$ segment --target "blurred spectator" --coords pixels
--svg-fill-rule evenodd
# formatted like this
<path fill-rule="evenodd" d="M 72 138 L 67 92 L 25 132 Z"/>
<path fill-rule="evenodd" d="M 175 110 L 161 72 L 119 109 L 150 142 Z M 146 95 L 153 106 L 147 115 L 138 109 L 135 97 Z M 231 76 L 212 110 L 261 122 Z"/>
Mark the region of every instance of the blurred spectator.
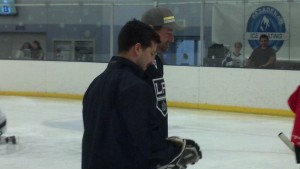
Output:
<path fill-rule="evenodd" d="M 33 41 L 32 44 L 32 54 L 31 52 L 32 56 L 32 59 L 43 60 L 44 58 L 44 53 L 42 48 L 39 42 L 37 41 Z"/>
<path fill-rule="evenodd" d="M 235 67 L 243 67 L 244 65 L 244 58 L 241 52 L 242 47 L 242 43 L 240 42 L 235 42 L 234 45 L 234 51 L 232 53 L 232 66 Z"/>
<path fill-rule="evenodd" d="M 31 57 L 31 52 L 32 48 L 30 43 L 29 42 L 25 42 L 25 44 L 24 42 L 19 50 L 17 50 L 15 57 L 17 59 L 30 59 Z"/>
<path fill-rule="evenodd" d="M 247 67 L 262 68 L 270 69 L 271 68 L 275 68 L 276 56 L 276 54 L 274 50 L 268 46 L 269 38 L 268 36 L 263 34 L 263 35 L 260 36 L 259 41 L 261 46 L 255 49 L 254 50 L 251 55 L 247 61 L 246 65 Z"/>
<path fill-rule="evenodd" d="M 242 43 L 240 42 L 235 42 L 234 45 L 234 49 L 232 53 L 231 54 L 231 55 L 225 57 L 225 58 L 222 63 L 224 65 L 222 66 L 231 67 L 243 67 L 244 65 L 244 58 L 241 52 L 242 47 Z"/>

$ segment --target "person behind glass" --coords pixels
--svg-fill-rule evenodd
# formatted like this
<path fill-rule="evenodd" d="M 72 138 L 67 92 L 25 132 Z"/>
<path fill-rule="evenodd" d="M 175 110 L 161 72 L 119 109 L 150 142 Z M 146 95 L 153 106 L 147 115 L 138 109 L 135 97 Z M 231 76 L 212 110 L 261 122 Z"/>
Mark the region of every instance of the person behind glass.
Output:
<path fill-rule="evenodd" d="M 30 43 L 29 42 L 25 42 L 25 44 L 24 42 L 19 50 L 17 50 L 15 58 L 18 59 L 30 59 L 31 57 L 31 52 L 32 48 Z"/>
<path fill-rule="evenodd" d="M 235 67 L 243 67 L 244 65 L 244 58 L 241 52 L 242 47 L 242 43 L 240 42 L 235 42 L 234 45 L 234 49 L 232 53 L 232 66 Z"/>
<path fill-rule="evenodd" d="M 288 100 L 288 104 L 290 108 L 295 115 L 294 122 L 294 124 L 291 137 L 291 141 L 293 142 L 295 149 L 296 163 L 299 164 L 300 162 L 300 86 L 298 86 L 296 90 L 292 93 Z"/>
<path fill-rule="evenodd" d="M 226 67 L 243 67 L 244 65 L 244 60 L 243 56 L 241 52 L 242 47 L 242 43 L 240 42 L 235 42 L 234 45 L 234 49 L 232 53 L 223 59 L 225 60 L 222 61 L 222 65 Z"/>
<path fill-rule="evenodd" d="M 255 49 L 254 50 L 251 55 L 247 61 L 246 65 L 247 67 L 262 68 L 270 69 L 275 68 L 276 57 L 276 53 L 275 52 L 272 48 L 268 46 L 269 38 L 267 35 L 263 34 L 264 35 L 261 35 L 259 39 L 260 45 L 261 46 Z"/>
<path fill-rule="evenodd" d="M 172 138 L 167 139 L 161 136 L 160 129 L 155 111 L 155 102 L 153 90 L 144 80 L 144 72 L 154 59 L 160 38 L 151 27 L 141 21 L 133 20 L 126 23 L 120 31 L 118 37 L 118 56 L 113 56 L 110 61 L 106 69 L 97 77 L 93 81 L 88 88 L 84 95 L 83 102 L 83 116 L 84 132 L 82 142 L 82 169 L 167 169 L 171 169 L 170 165 L 181 167 L 197 162 L 201 156 L 200 147 L 194 142 L 188 139 Z"/>
<path fill-rule="evenodd" d="M 173 34 L 174 30 L 179 30 L 183 28 L 176 24 L 174 15 L 169 9 L 162 7 L 155 7 L 146 11 L 142 16 L 141 20 L 152 27 L 160 37 L 160 42 L 157 47 L 157 54 L 153 63 L 146 71 L 146 80 L 152 87 L 155 94 L 156 104 L 156 108 L 157 116 L 161 118 L 159 120 L 163 130 L 161 131 L 164 138 L 168 138 L 168 121 L 167 106 L 166 93 L 165 82 L 163 77 L 164 73 L 163 66 L 164 63 L 162 53 L 167 51 L 170 45 L 170 43 L 174 42 L 174 36 Z"/>
<path fill-rule="evenodd" d="M 39 42 L 40 41 L 33 41 L 32 44 L 32 50 L 31 55 L 32 53 L 32 59 L 41 60 L 45 59 L 44 58 L 44 53 L 42 48 Z"/>

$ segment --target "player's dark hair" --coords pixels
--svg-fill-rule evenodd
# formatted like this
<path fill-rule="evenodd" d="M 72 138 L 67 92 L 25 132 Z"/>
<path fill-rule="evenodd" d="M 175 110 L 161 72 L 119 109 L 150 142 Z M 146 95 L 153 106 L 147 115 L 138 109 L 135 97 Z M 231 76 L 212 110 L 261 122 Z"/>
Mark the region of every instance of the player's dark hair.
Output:
<path fill-rule="evenodd" d="M 143 49 L 144 49 L 151 46 L 151 42 L 160 43 L 160 38 L 158 34 L 148 25 L 142 22 L 135 19 L 132 20 L 127 22 L 123 27 L 120 32 L 118 36 L 118 52 L 128 51 L 132 46 L 138 43 L 140 43 Z"/>
<path fill-rule="evenodd" d="M 268 42 L 269 40 L 269 39 L 268 35 L 264 34 L 260 35 L 259 41 L 260 40 L 263 38 L 267 39 Z"/>

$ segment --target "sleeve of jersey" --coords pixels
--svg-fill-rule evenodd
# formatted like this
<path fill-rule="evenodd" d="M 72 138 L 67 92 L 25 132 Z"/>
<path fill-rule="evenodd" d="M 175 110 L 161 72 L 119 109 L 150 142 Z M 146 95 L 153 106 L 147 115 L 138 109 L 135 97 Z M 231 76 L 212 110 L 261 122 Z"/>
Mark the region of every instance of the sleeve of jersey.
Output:
<path fill-rule="evenodd" d="M 298 86 L 297 90 L 292 93 L 288 100 L 288 104 L 291 110 L 295 113 L 296 113 L 297 101 L 299 99 L 297 99 L 300 95 L 300 86 Z"/>
<path fill-rule="evenodd" d="M 123 118 L 134 142 L 133 144 L 136 145 L 143 155 L 148 158 L 150 162 L 156 163 L 163 164 L 167 163 L 179 153 L 180 149 L 176 146 L 169 143 L 166 139 L 161 136 L 160 127 L 156 120 L 155 111 L 155 104 L 154 95 L 150 86 L 145 83 L 141 83 L 132 86 L 123 91 L 119 98 L 121 105 L 120 107 L 122 111 Z"/>
<path fill-rule="evenodd" d="M 150 80 L 152 84 L 152 79 L 159 78 L 163 77 L 164 72 L 163 68 L 163 64 L 161 60 L 157 55 L 156 58 L 156 65 L 154 64 L 150 65 L 145 72 L 145 73 Z"/>

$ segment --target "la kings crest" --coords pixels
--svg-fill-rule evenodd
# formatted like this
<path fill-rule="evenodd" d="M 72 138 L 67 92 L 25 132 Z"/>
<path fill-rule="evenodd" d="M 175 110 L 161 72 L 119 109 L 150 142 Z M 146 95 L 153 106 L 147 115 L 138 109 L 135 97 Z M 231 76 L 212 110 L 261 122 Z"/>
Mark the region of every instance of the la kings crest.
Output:
<path fill-rule="evenodd" d="M 153 83 L 156 97 L 156 108 L 161 112 L 164 117 L 167 115 L 167 109 L 166 96 L 166 92 L 165 83 L 163 78 L 156 78 L 158 79 L 153 79 Z"/>

